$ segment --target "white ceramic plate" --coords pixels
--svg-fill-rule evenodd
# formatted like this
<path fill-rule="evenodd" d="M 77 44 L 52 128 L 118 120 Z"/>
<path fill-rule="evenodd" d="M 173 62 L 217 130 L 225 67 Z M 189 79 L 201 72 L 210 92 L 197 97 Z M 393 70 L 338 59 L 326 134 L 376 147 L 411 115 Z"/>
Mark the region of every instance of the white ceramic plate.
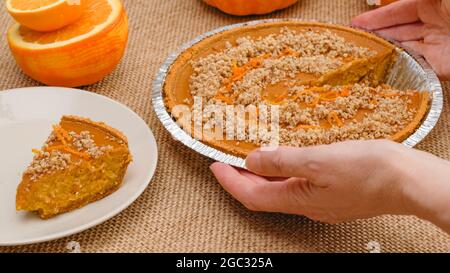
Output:
<path fill-rule="evenodd" d="M 74 89 L 47 87 L 37 87 L 0 91 L 0 245 L 19 245 L 35 243 L 52 240 L 70 235 L 82 231 L 106 221 L 128 207 L 145 189 L 153 176 L 157 163 L 157 147 L 155 139 L 147 124 L 138 115 L 128 108 L 106 97 L 93 93 Z M 20 181 L 22 173 L 31 161 L 33 156 L 31 152 L 31 148 L 40 148 L 51 131 L 51 125 L 58 123 L 61 116 L 69 114 L 86 117 L 96 121 L 103 121 L 109 125 L 121 131 L 128 137 L 130 149 L 134 160 L 129 166 L 122 187 L 108 197 L 79 209 L 56 217 L 49 220 L 42 220 L 34 214 L 25 212 L 15 212 L 15 200 L 16 188 Z"/>

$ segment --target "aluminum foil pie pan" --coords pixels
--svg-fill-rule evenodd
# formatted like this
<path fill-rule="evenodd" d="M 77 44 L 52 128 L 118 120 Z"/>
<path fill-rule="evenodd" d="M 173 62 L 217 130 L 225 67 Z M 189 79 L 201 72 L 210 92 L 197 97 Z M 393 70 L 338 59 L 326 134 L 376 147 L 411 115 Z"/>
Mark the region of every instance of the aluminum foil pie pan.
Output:
<path fill-rule="evenodd" d="M 441 84 L 437 76 L 423 57 L 418 56 L 408 49 L 393 41 L 386 39 L 397 46 L 398 58 L 388 75 L 386 83 L 399 89 L 407 89 L 426 90 L 431 93 L 431 106 L 425 118 L 418 129 L 402 143 L 408 147 L 413 147 L 423 140 L 435 126 L 441 114 L 443 106 L 443 93 Z M 159 69 L 153 84 L 152 99 L 155 112 L 163 125 L 170 133 L 174 138 L 195 151 L 212 159 L 238 167 L 245 168 L 245 159 L 223 152 L 208 145 L 194 138 L 180 127 L 171 116 L 166 108 L 164 101 L 163 87 L 168 72 L 172 64 L 179 56 L 182 52 L 204 39 L 227 30 L 245 26 L 256 25 L 264 23 L 286 21 L 303 21 L 298 19 L 272 19 L 268 20 L 258 20 L 221 27 L 205 33 L 186 43 L 180 48 L 169 56 Z"/>

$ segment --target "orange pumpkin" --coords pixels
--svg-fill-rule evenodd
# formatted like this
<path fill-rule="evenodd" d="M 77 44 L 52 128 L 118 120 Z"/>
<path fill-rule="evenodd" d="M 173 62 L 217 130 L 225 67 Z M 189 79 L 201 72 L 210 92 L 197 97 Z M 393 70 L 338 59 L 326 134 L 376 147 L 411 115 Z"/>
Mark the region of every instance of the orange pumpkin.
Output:
<path fill-rule="evenodd" d="M 283 9 L 296 3 L 299 0 L 205 0 L 203 1 L 212 6 L 217 8 L 222 11 L 229 14 L 241 16 L 255 14 L 265 14 L 270 13 L 276 10 Z"/>

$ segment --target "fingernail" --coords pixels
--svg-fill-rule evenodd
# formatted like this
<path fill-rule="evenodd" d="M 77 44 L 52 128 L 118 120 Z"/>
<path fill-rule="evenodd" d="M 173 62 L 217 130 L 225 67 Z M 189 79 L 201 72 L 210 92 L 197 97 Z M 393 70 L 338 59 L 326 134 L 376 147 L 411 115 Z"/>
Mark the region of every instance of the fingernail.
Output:
<path fill-rule="evenodd" d="M 216 162 L 215 162 L 209 166 L 209 167 L 212 172 L 216 172 L 215 171 L 217 167 L 220 163 Z"/>
<path fill-rule="evenodd" d="M 245 163 L 247 169 L 252 170 L 256 170 L 260 164 L 261 158 L 261 152 L 260 150 L 256 150 L 256 151 L 250 153 L 247 157 Z"/>

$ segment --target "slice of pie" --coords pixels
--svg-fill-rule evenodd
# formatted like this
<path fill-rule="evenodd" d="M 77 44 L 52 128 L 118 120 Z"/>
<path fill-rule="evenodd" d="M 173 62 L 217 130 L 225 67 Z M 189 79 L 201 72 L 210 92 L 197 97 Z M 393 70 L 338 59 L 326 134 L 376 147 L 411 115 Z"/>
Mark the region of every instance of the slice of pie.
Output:
<path fill-rule="evenodd" d="M 385 84 L 385 79 L 397 56 L 397 51 L 394 45 L 383 39 L 365 32 L 346 27 L 328 24 L 286 21 L 246 26 L 228 30 L 206 38 L 184 51 L 170 67 L 163 88 L 166 107 L 179 124 L 186 125 L 185 115 L 180 115 L 176 109 L 181 105 L 189 108 L 193 117 L 200 113 L 200 119 L 193 118 L 187 132 L 212 146 L 228 153 L 244 157 L 252 150 L 268 143 L 266 135 L 259 133 L 255 139 L 248 125 L 252 119 L 246 111 L 244 129 L 238 122 L 231 129 L 226 114 L 218 120 L 214 107 L 242 107 L 247 110 L 251 107 L 260 115 L 261 105 L 279 106 L 279 144 L 297 147 L 322 144 L 353 139 L 375 139 L 384 138 L 402 141 L 415 131 L 427 112 L 430 98 L 429 93 L 423 90 L 398 90 Z M 205 131 L 214 129 L 218 126 L 224 127 L 222 137 L 205 137 Z M 231 139 L 224 135 L 228 131 L 243 132 L 238 138 Z"/>
<path fill-rule="evenodd" d="M 41 218 L 46 219 L 84 206 L 90 203 L 103 198 L 117 190 L 121 186 L 127 168 L 132 159 L 128 146 L 127 138 L 120 132 L 101 122 L 94 122 L 88 119 L 74 116 L 63 116 L 59 124 L 54 126 L 52 132 L 41 150 L 32 150 L 35 154 L 33 160 L 24 173 L 16 194 L 16 206 L 17 210 L 37 212 Z"/>

